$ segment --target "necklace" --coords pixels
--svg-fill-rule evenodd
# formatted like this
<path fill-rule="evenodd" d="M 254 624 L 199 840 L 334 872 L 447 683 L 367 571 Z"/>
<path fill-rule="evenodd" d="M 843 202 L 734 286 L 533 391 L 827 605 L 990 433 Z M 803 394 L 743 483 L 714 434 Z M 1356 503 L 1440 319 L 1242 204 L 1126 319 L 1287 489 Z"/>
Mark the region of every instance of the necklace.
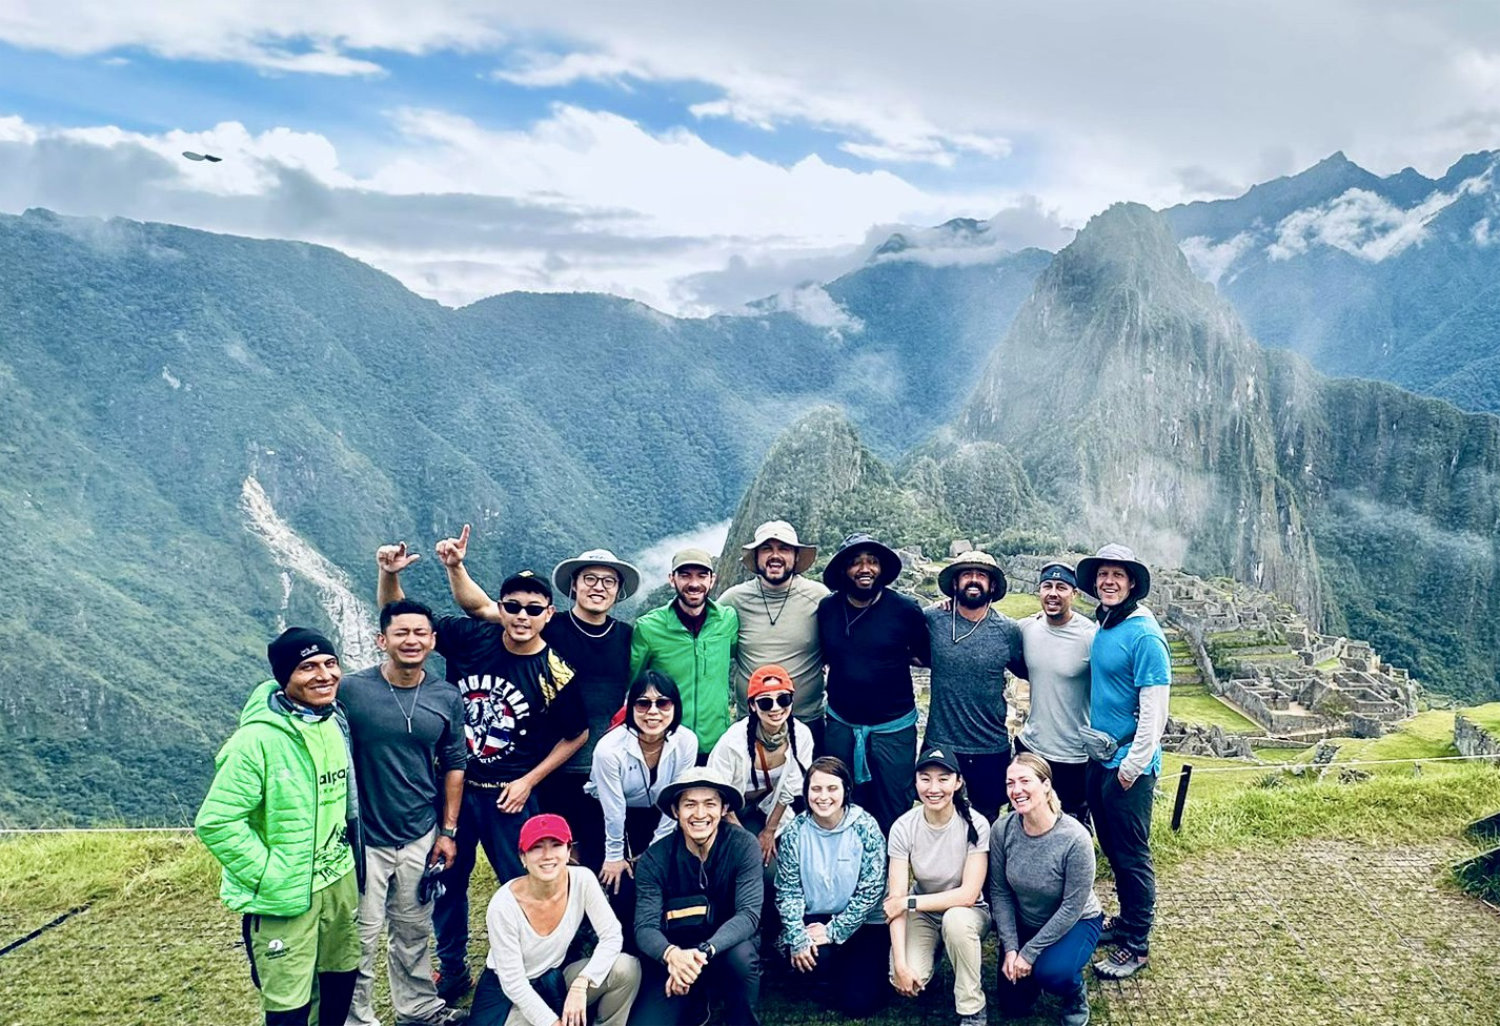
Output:
<path fill-rule="evenodd" d="M 781 592 L 781 600 L 774 615 L 771 611 L 771 607 L 762 582 L 757 577 L 757 588 L 766 611 L 770 626 L 774 628 L 785 609 L 790 597 L 790 586 Z"/>
<path fill-rule="evenodd" d="M 844 617 L 846 621 L 846 637 L 851 635 L 853 625 L 856 623 L 877 604 L 883 592 L 877 592 L 875 598 L 850 619 L 849 610 L 849 604 L 847 600 L 844 604 Z"/>
<path fill-rule="evenodd" d="M 413 717 L 420 698 L 420 691 L 423 681 L 419 681 L 415 687 L 413 701 L 409 711 L 403 706 L 394 686 L 387 680 L 389 690 L 405 720 L 408 734 L 412 733 Z"/>
<path fill-rule="evenodd" d="M 613 629 L 615 622 L 612 618 L 606 617 L 608 623 L 602 632 L 596 633 L 591 632 L 577 616 L 574 610 L 570 608 L 569 615 L 578 631 L 586 637 L 596 640 L 606 637 Z"/>
<path fill-rule="evenodd" d="M 957 622 L 958 616 L 956 599 L 952 607 L 952 616 L 951 635 L 953 644 L 957 644 L 968 638 L 984 624 L 989 615 L 987 610 L 985 617 L 974 623 L 965 634 L 959 636 L 957 632 Z"/>

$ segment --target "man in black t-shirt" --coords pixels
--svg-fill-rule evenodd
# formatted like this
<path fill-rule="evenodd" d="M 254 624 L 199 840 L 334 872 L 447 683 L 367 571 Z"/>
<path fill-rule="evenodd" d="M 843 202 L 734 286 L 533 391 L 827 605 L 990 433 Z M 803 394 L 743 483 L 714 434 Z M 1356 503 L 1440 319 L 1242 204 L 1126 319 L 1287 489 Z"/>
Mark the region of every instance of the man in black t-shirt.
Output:
<path fill-rule="evenodd" d="M 828 715 L 824 751 L 843 760 L 853 769 L 856 784 L 854 801 L 875 816 L 885 834 L 914 801 L 917 714 L 911 664 L 930 662 L 930 640 L 926 621 L 917 602 L 887 587 L 898 578 L 902 563 L 895 552 L 866 534 L 848 536 L 824 570 L 823 581 L 832 593 L 820 602 L 817 612 L 820 646 L 828 668 L 827 689 Z"/>
<path fill-rule="evenodd" d="M 525 820 L 540 811 L 534 788 L 575 754 L 588 738 L 587 723 L 578 690 L 568 688 L 575 671 L 545 643 L 541 632 L 553 614 L 551 589 L 544 580 L 525 570 L 506 579 L 500 587 L 500 625 L 461 616 L 436 617 L 437 651 L 446 658 L 449 679 L 456 684 L 464 703 L 465 733 L 469 755 L 453 865 L 444 875 L 445 893 L 434 906 L 441 993 L 449 999 L 467 989 L 468 887 L 477 845 L 482 845 L 501 883 L 524 872 L 519 857 L 519 833 Z M 383 604 L 403 597 L 398 574 L 417 558 L 403 544 L 378 549 L 378 599 Z"/>
<path fill-rule="evenodd" d="M 629 680 L 632 627 L 609 616 L 614 605 L 637 591 L 640 581 L 639 570 L 604 549 L 593 549 L 558 564 L 551 575 L 555 589 L 569 593 L 574 606 L 550 620 L 543 632 L 544 640 L 576 671 L 572 686 L 579 691 L 589 727 L 589 740 L 566 764 L 546 779 L 539 797 L 543 811 L 565 816 L 573 830 L 578 861 L 598 872 L 604 861 L 603 819 L 599 802 L 585 793 L 594 748 L 623 704 Z M 469 574 L 465 566 L 471 528 L 466 524 L 458 536 L 438 542 L 435 551 L 447 571 L 450 588 L 456 601 L 472 617 L 499 622 L 499 606 Z"/>

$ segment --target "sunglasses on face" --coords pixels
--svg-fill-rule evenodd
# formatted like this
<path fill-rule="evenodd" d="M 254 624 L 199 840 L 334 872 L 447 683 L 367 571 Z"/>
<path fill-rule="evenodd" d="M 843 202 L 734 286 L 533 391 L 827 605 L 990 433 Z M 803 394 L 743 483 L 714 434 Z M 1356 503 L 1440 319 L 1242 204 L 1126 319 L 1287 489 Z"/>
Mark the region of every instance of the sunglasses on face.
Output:
<path fill-rule="evenodd" d="M 644 697 L 634 700 L 634 710 L 645 713 L 654 709 L 665 711 L 672 710 L 674 703 L 670 698 L 660 697 L 654 699 Z"/>
<path fill-rule="evenodd" d="M 794 700 L 792 694 L 784 692 L 773 696 L 769 695 L 759 696 L 755 701 L 756 708 L 768 712 L 778 707 L 783 708 L 791 707 Z"/>
<path fill-rule="evenodd" d="M 504 611 L 513 615 L 519 614 L 524 610 L 529 617 L 540 617 L 546 610 L 548 605 L 537 603 L 529 603 L 525 604 L 514 600 L 506 600 L 499 603 Z"/>

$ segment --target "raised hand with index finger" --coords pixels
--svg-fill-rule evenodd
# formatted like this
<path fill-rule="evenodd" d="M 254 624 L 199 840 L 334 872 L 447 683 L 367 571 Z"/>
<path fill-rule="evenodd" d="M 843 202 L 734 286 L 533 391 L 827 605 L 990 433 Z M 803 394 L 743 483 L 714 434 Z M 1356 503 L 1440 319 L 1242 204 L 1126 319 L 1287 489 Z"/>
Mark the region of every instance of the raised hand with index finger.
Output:
<path fill-rule="evenodd" d="M 408 552 L 407 545 L 404 541 L 395 545 L 385 545 L 378 548 L 376 553 L 377 565 L 382 572 L 393 574 L 398 574 L 420 558 L 420 554 Z"/>
<path fill-rule="evenodd" d="M 464 562 L 471 528 L 466 522 L 457 538 L 448 538 L 440 540 L 435 547 L 435 553 L 445 566 L 451 568 L 459 566 Z"/>

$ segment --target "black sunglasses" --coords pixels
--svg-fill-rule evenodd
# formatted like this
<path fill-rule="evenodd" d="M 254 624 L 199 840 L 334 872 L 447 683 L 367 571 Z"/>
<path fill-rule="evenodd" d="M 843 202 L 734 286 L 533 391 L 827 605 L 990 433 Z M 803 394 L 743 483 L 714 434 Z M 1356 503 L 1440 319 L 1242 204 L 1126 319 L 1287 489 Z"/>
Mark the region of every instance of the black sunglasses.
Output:
<path fill-rule="evenodd" d="M 508 613 L 515 615 L 521 613 L 523 609 L 529 617 L 540 617 L 548 608 L 546 604 L 532 603 L 524 604 L 514 600 L 505 600 L 500 603 L 501 607 Z"/>
<path fill-rule="evenodd" d="M 766 695 L 760 696 L 754 701 L 758 709 L 769 712 L 777 707 L 785 708 L 791 706 L 794 700 L 791 694 L 783 692 L 774 696 Z"/>
<path fill-rule="evenodd" d="M 637 711 L 646 712 L 656 709 L 665 711 L 672 709 L 675 704 L 672 699 L 664 697 L 654 698 L 642 697 L 634 700 L 634 707 Z"/>

